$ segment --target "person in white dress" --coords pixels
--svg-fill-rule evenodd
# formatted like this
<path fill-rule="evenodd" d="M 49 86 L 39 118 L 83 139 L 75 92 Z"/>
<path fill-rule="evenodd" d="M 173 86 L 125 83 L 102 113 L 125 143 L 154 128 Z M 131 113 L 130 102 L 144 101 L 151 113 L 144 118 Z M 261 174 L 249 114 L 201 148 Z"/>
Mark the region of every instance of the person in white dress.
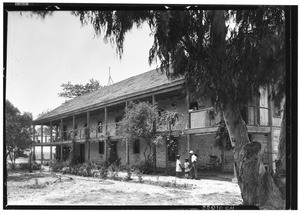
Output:
<path fill-rule="evenodd" d="M 191 169 L 190 166 L 189 159 L 187 159 L 189 158 L 185 159 L 184 168 L 185 174 L 185 178 L 188 179 L 189 178 L 189 174 Z"/>
<path fill-rule="evenodd" d="M 181 164 L 180 157 L 178 154 L 176 157 L 177 161 L 176 159 L 176 177 L 181 177 L 181 176 L 183 169 Z"/>

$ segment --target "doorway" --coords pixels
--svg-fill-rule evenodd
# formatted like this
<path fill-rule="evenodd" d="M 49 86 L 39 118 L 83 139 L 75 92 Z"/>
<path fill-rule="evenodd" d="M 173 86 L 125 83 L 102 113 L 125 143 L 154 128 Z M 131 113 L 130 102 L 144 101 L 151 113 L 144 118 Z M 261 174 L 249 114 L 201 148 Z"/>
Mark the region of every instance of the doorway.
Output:
<path fill-rule="evenodd" d="M 85 160 L 85 144 L 80 144 L 80 150 L 79 148 L 80 151 L 79 156 L 79 160 L 82 164 Z"/>

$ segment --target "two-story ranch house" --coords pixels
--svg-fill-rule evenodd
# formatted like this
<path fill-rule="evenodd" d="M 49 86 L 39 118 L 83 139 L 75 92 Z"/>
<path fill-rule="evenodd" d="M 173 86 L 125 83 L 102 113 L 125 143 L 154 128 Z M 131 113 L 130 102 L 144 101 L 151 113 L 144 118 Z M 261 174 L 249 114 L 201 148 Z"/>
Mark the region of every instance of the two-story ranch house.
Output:
<path fill-rule="evenodd" d="M 174 166 L 174 156 L 179 154 L 182 160 L 188 157 L 189 150 L 193 150 L 198 156 L 199 169 L 206 169 L 219 164 L 219 168 L 223 171 L 233 171 L 233 150 L 223 150 L 215 145 L 215 136 L 221 116 L 211 116 L 211 108 L 210 100 L 201 98 L 187 92 L 184 78 L 171 80 L 156 70 L 152 70 L 78 97 L 64 103 L 60 106 L 38 118 L 34 122 L 35 128 L 40 125 L 41 129 L 40 134 L 35 133 L 34 137 L 35 141 L 34 147 L 40 147 L 42 153 L 45 146 L 50 147 L 50 153 L 55 146 L 55 154 L 51 153 L 50 158 L 65 160 L 72 144 L 72 139 L 75 139 L 75 154 L 83 161 L 93 160 L 91 161 L 103 162 L 111 155 L 116 155 L 121 159 L 121 164 L 137 165 L 144 159 L 143 154 L 145 146 L 144 142 L 140 140 L 132 142 L 123 140 L 116 132 L 116 127 L 122 118 L 126 105 L 132 101 L 147 101 L 151 103 L 156 102 L 159 108 L 163 110 L 177 111 L 182 115 L 177 124 L 171 130 L 167 128 L 160 131 L 168 131 L 170 136 L 156 147 L 156 167 L 161 168 L 168 168 Z M 255 98 L 246 106 L 241 111 L 249 133 L 250 140 L 262 142 L 262 149 L 263 161 L 268 169 L 273 169 L 279 136 L 281 117 L 281 111 L 274 110 L 274 102 L 268 98 L 268 90 L 260 89 L 260 97 Z M 169 150 L 167 144 L 171 140 L 175 140 L 178 144 L 178 150 L 173 151 Z M 47 126 L 48 132 L 44 131 Z M 43 153 L 40 158 L 43 160 Z"/>

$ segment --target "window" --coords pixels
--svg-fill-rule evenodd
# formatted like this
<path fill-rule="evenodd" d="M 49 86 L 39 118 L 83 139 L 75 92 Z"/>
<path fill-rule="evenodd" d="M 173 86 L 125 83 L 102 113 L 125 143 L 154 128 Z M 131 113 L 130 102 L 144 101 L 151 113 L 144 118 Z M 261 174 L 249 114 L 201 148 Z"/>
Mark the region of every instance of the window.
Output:
<path fill-rule="evenodd" d="M 194 102 L 190 103 L 190 109 L 197 110 L 198 110 L 198 102 Z"/>
<path fill-rule="evenodd" d="M 274 117 L 281 117 L 281 99 L 277 97 L 275 97 L 274 102 Z"/>
<path fill-rule="evenodd" d="M 103 141 L 99 141 L 99 154 L 104 154 L 105 146 L 105 142 Z"/>
<path fill-rule="evenodd" d="M 102 133 L 103 131 L 102 121 L 99 121 L 98 124 L 98 133 Z"/>
<path fill-rule="evenodd" d="M 140 152 L 140 141 L 139 140 L 135 140 L 133 146 L 133 154 L 139 154 Z"/>

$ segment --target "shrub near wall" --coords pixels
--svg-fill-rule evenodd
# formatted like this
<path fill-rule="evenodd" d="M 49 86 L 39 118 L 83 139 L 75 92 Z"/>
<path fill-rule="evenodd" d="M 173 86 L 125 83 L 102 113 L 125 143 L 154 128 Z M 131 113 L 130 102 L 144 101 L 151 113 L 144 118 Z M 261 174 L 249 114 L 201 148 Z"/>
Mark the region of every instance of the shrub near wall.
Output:
<path fill-rule="evenodd" d="M 19 164 L 18 165 L 18 169 L 23 170 L 30 170 L 30 164 L 28 163 L 21 163 Z M 40 170 L 41 168 L 41 164 L 36 164 L 38 163 L 34 162 L 31 164 L 31 170 Z"/>

